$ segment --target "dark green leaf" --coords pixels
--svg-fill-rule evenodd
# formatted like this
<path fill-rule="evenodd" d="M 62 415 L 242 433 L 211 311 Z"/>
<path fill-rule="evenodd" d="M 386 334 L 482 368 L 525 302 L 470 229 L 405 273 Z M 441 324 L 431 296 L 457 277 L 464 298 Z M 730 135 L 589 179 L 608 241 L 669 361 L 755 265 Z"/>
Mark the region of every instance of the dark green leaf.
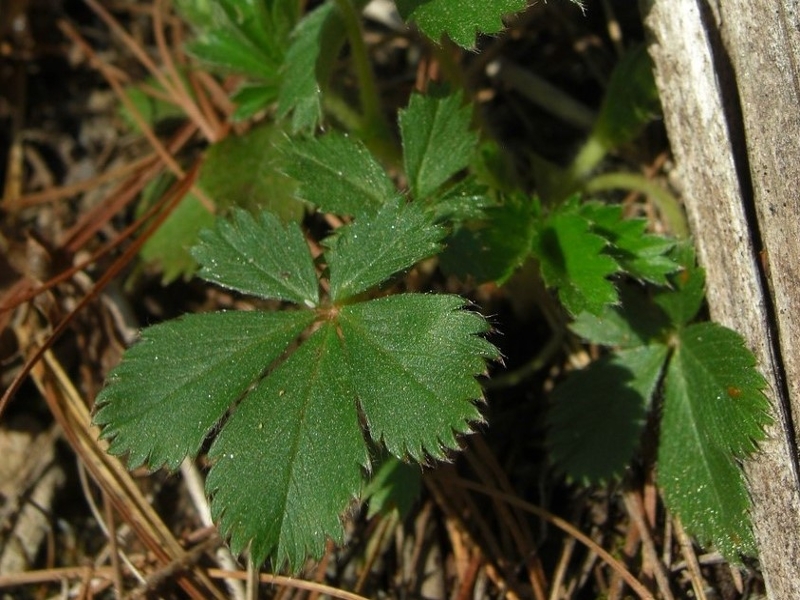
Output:
<path fill-rule="evenodd" d="M 395 201 L 387 204 L 374 216 L 361 218 L 337 231 L 335 235 L 325 241 L 328 248 L 325 255 L 330 271 L 330 297 L 335 302 L 341 302 L 383 282 L 394 274 L 412 266 L 418 261 L 433 255 L 440 249 L 440 242 L 445 232 L 443 228 L 433 224 L 430 214 L 417 204 Z"/>
<path fill-rule="evenodd" d="M 285 168 L 287 173 L 299 182 L 299 195 L 325 212 L 343 215 L 359 215 L 374 214 L 388 201 L 398 196 L 397 191 L 382 167 L 361 142 L 346 135 L 331 133 L 317 138 L 293 140 L 286 148 Z"/>
<path fill-rule="evenodd" d="M 199 275 L 206 280 L 244 293 L 266 298 L 285 300 L 312 307 L 317 305 L 319 298 L 318 282 L 313 262 L 303 234 L 294 222 L 284 226 L 277 217 L 265 211 L 257 222 L 248 212 L 236 209 L 231 220 L 219 219 L 214 229 L 201 232 L 199 245 L 192 249 L 192 254 L 202 267 Z"/>
<path fill-rule="evenodd" d="M 649 405 L 659 379 L 667 354 L 666 346 L 654 345 L 625 350 L 595 362 L 585 369 L 569 376 L 553 393 L 551 410 L 548 420 L 548 441 L 554 461 L 570 478 L 585 485 L 606 482 L 621 477 L 638 448 Z"/>
<path fill-rule="evenodd" d="M 235 112 L 232 117 L 233 122 L 240 122 L 245 121 L 271 104 L 277 98 L 277 87 L 273 84 L 258 84 L 248 83 L 239 87 L 236 92 L 232 95 L 231 100 L 237 107 Z"/>
<path fill-rule="evenodd" d="M 448 241 L 447 246 L 440 259 L 443 271 L 464 278 L 471 276 L 479 283 L 490 281 L 504 283 L 524 261 L 529 255 L 535 228 L 533 209 L 529 199 L 521 195 L 507 196 L 501 205 L 485 209 L 485 220 L 465 224 L 457 229 Z"/>
<path fill-rule="evenodd" d="M 653 299 L 670 317 L 676 327 L 682 327 L 695 318 L 701 307 L 705 296 L 705 273 L 703 269 L 696 265 L 694 250 L 691 243 L 685 243 L 675 247 L 671 254 L 675 261 L 682 266 L 682 270 L 669 278 L 673 289 L 658 290 Z"/>
<path fill-rule="evenodd" d="M 418 201 L 428 198 L 445 182 L 460 170 L 466 168 L 477 143 L 477 134 L 469 130 L 471 108 L 463 105 L 462 95 L 458 93 L 443 97 L 412 95 L 407 109 L 400 110 L 399 121 L 403 146 L 404 164 L 412 196 Z"/>
<path fill-rule="evenodd" d="M 307 311 L 277 313 L 251 312 L 228 312 L 193 315 L 144 329 L 141 341 L 126 352 L 123 362 L 110 373 L 107 385 L 97 397 L 98 410 L 93 421 L 102 427 L 102 437 L 110 440 L 110 451 L 115 454 L 128 453 L 128 464 L 132 468 L 145 463 L 153 469 L 165 465 L 174 470 L 186 456 L 195 456 L 204 440 L 232 404 L 313 320 L 313 314 Z"/>
<path fill-rule="evenodd" d="M 369 503 L 367 518 L 370 518 L 379 513 L 385 514 L 396 509 L 401 520 L 406 516 L 419 495 L 421 487 L 421 470 L 419 466 L 407 464 L 392 456 L 387 456 L 377 469 L 367 485 L 362 492 L 362 500 Z"/>
<path fill-rule="evenodd" d="M 284 134 L 281 129 L 271 125 L 262 125 L 241 136 L 230 136 L 209 147 L 199 177 L 198 185 L 223 209 L 232 206 L 244 207 L 254 211 L 258 209 L 267 209 L 284 220 L 299 220 L 303 214 L 303 204 L 295 198 L 295 182 L 282 173 L 284 158 L 279 145 L 284 142 Z"/>
<path fill-rule="evenodd" d="M 269 555 L 277 568 L 287 564 L 295 570 L 307 555 L 319 556 L 328 536 L 341 542 L 342 529 L 339 517 L 350 500 L 357 496 L 361 482 L 361 469 L 370 462 L 355 408 L 356 397 L 346 369 L 335 325 L 329 322 L 310 337 L 282 364 L 241 401 L 208 453 L 213 465 L 207 480 L 207 489 L 212 499 L 212 515 L 219 520 L 221 532 L 231 535 L 231 546 L 237 553 L 250 544 L 250 553 L 254 563 L 259 564 Z"/>
<path fill-rule="evenodd" d="M 607 305 L 617 302 L 617 294 L 613 284 L 606 278 L 618 271 L 618 264 L 604 252 L 607 246 L 606 240 L 590 231 L 589 223 L 582 217 L 568 212 L 554 214 L 548 218 L 534 237 L 533 252 L 540 262 L 543 278 L 547 285 L 558 289 L 559 298 L 570 313 L 577 314 L 585 310 L 597 314 Z"/>
<path fill-rule="evenodd" d="M 748 515 L 749 501 L 743 474 L 738 462 L 756 449 L 756 442 L 764 438 L 764 428 L 770 421 L 768 403 L 762 392 L 766 383 L 755 367 L 755 360 L 738 334 L 713 323 L 705 323 L 689 327 L 679 332 L 678 344 L 667 372 L 659 452 L 658 477 L 668 508 L 680 517 L 689 531 L 703 542 L 711 542 L 730 560 L 737 560 L 739 553 L 754 554 L 755 547 Z"/>
<path fill-rule="evenodd" d="M 607 305 L 596 315 L 586 312 L 579 313 L 570 327 L 576 333 L 585 339 L 597 344 L 627 348 L 647 344 L 664 335 L 670 324 L 667 315 L 646 296 L 644 288 L 634 285 L 621 285 L 619 291 L 621 306 Z"/>
<path fill-rule="evenodd" d="M 443 459 L 445 449 L 457 447 L 455 434 L 469 431 L 469 423 L 482 419 L 474 402 L 482 397 L 482 390 L 473 377 L 485 373 L 485 360 L 498 358 L 497 350 L 480 336 L 487 331 L 487 324 L 479 314 L 464 310 L 464 300 L 456 296 L 409 294 L 392 296 L 342 307 L 339 313 L 339 324 L 350 375 L 372 438 L 383 443 L 392 455 L 422 460 L 428 455 Z"/>
<path fill-rule="evenodd" d="M 447 33 L 454 42 L 465 48 L 472 48 L 475 44 L 476 33 L 497 33 L 503 29 L 502 16 L 523 10 L 526 5 L 526 0 L 482 0 L 478 2 L 462 2 L 458 0 L 397 0 L 396 5 L 403 19 L 415 21 L 421 30 L 434 41 L 438 41 L 443 33 Z"/>

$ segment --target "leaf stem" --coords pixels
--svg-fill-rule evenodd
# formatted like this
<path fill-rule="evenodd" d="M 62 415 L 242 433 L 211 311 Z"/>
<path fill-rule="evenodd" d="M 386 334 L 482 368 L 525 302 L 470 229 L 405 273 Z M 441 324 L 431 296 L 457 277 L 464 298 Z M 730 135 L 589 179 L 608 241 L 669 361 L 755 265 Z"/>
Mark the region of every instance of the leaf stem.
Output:
<path fill-rule="evenodd" d="M 381 109 L 381 102 L 375 79 L 362 33 L 358 14 L 351 0 L 335 0 L 340 12 L 350 44 L 353 60 L 359 82 L 359 91 L 361 106 L 365 118 L 366 132 L 369 136 L 384 137 L 388 134 L 389 128 Z"/>
<path fill-rule="evenodd" d="M 596 192 L 617 189 L 633 190 L 648 195 L 657 207 L 668 226 L 675 236 L 682 239 L 689 238 L 689 229 L 687 221 L 679 202 L 672 194 L 642 175 L 634 173 L 615 172 L 599 175 L 592 178 L 583 186 L 587 192 Z"/>

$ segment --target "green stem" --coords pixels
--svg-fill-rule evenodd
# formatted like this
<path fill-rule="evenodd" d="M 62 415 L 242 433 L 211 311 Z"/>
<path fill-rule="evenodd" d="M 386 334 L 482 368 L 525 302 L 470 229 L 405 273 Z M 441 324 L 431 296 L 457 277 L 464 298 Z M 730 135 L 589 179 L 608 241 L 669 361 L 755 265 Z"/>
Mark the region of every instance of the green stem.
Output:
<path fill-rule="evenodd" d="M 689 227 L 679 201 L 667 191 L 642 175 L 633 173 L 607 173 L 592 178 L 584 186 L 585 191 L 590 192 L 608 191 L 614 189 L 621 189 L 637 191 L 649 196 L 659 210 L 669 228 L 676 237 L 684 239 L 689 237 Z"/>
<path fill-rule="evenodd" d="M 358 13 L 351 0 L 336 0 L 345 28 L 350 45 L 353 59 L 359 83 L 359 90 L 361 106 L 365 119 L 365 124 L 368 129 L 365 133 L 369 136 L 382 137 L 388 135 L 389 129 L 381 110 L 381 102 L 365 43 L 363 37 Z"/>

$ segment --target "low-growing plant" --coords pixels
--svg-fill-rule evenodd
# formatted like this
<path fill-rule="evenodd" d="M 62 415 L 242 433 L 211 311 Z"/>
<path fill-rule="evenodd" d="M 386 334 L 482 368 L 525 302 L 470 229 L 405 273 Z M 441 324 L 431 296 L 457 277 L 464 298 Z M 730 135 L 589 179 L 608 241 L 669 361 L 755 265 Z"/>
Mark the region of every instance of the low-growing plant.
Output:
<path fill-rule="evenodd" d="M 145 258 L 161 261 L 169 278 L 197 273 L 200 278 L 242 294 L 280 302 L 280 309 L 190 315 L 146 328 L 98 395 L 95 419 L 114 454 L 127 455 L 129 466 L 176 467 L 187 457 L 196 457 L 211 436 L 207 485 L 213 515 L 237 552 L 248 547 L 254 561 L 297 567 L 307 555 L 319 555 L 327 538 L 342 540 L 340 516 L 359 493 L 375 457 L 386 453 L 405 462 L 442 459 L 481 418 L 479 378 L 500 352 L 484 338 L 490 325 L 467 300 L 456 295 L 403 292 L 396 275 L 435 255 L 444 271 L 474 282 L 505 282 L 522 264 L 535 260 L 543 284 L 555 291 L 574 334 L 611 350 L 586 368 L 570 375 L 552 394 L 548 439 L 554 464 L 570 478 L 585 485 L 620 479 L 634 458 L 649 418 L 659 415 L 657 475 L 667 507 L 704 542 L 714 543 L 730 560 L 755 550 L 748 520 L 748 499 L 740 464 L 754 449 L 769 418 L 755 361 L 737 334 L 713 323 L 694 323 L 703 303 L 704 277 L 683 234 L 683 221 L 670 194 L 654 191 L 659 209 L 679 239 L 651 234 L 646 220 L 625 217 L 621 206 L 600 201 L 590 193 L 613 186 L 640 186 L 640 178 L 594 176 L 594 168 L 608 151 L 631 140 L 658 107 L 647 54 L 635 47 L 617 67 L 595 127 L 571 167 L 559 168 L 537 159 L 541 193 L 534 197 L 505 180 L 506 165 L 497 146 L 472 127 L 473 111 L 462 90 L 439 86 L 413 95 L 397 117 L 398 145 L 384 116 L 359 25 L 360 1 L 327 0 L 301 16 L 296 4 L 278 0 L 222 1 L 183 0 L 177 4 L 197 32 L 190 49 L 203 64 L 246 77 L 233 96 L 240 122 L 260 116 L 247 133 L 211 145 L 198 183 L 224 214 L 200 234 L 190 253 L 171 263 L 200 227 L 179 227 L 202 208 L 189 196 L 162 229 L 145 247 Z M 474 47 L 476 33 L 499 33 L 502 15 L 524 9 L 524 0 L 481 2 L 397 0 L 398 12 L 437 44 L 446 37 L 464 48 Z M 350 106 L 331 79 L 337 55 L 346 42 L 359 83 L 359 107 Z M 337 217 L 318 254 L 311 251 L 317 240 L 299 224 L 306 209 Z M 398 469 L 391 463 L 379 480 L 390 480 Z M 380 483 L 371 484 L 368 495 L 381 498 Z"/>

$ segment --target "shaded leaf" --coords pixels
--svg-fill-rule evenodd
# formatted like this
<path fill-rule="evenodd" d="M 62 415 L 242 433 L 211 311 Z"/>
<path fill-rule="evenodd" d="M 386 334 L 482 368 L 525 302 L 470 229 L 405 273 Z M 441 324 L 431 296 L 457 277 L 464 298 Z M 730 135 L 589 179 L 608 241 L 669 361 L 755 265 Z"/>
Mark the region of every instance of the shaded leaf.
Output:
<path fill-rule="evenodd" d="M 548 418 L 548 441 L 554 462 L 571 479 L 586 485 L 606 482 L 621 477 L 637 450 L 646 420 L 647 409 L 658 382 L 667 354 L 667 346 L 654 345 L 625 350 L 595 362 L 585 369 L 571 374 L 563 383 L 556 387 L 552 395 L 552 406 Z"/>
<path fill-rule="evenodd" d="M 395 201 L 386 205 L 374 217 L 363 217 L 342 228 L 324 242 L 328 248 L 325 254 L 330 272 L 330 297 L 335 302 L 341 302 L 383 282 L 394 274 L 412 266 L 421 259 L 431 256 L 440 249 L 439 243 L 445 232 L 443 228 L 433 224 L 431 216 L 417 204 Z"/>
<path fill-rule="evenodd" d="M 236 209 L 231 220 L 219 219 L 214 229 L 201 232 L 199 245 L 192 249 L 192 254 L 201 265 L 200 276 L 206 280 L 240 292 L 266 298 L 285 300 L 312 307 L 317 305 L 319 299 L 318 282 L 315 269 L 304 237 L 298 226 L 292 222 L 285 226 L 273 215 L 265 210 L 257 222 L 249 213 Z"/>
<path fill-rule="evenodd" d="M 687 529 L 703 542 L 710 542 L 730 560 L 737 560 L 740 554 L 754 554 L 756 549 L 749 520 L 749 499 L 739 461 L 756 450 L 756 442 L 764 438 L 764 428 L 770 421 L 768 403 L 762 392 L 766 384 L 755 368 L 755 359 L 745 347 L 739 335 L 717 324 L 705 323 L 691 326 L 679 332 L 678 344 L 667 372 L 659 451 L 658 478 L 668 508 L 680 517 Z"/>
<path fill-rule="evenodd" d="M 471 108 L 463 105 L 463 96 L 459 93 L 443 97 L 412 95 L 408 107 L 399 113 L 399 122 L 403 146 L 404 165 L 413 198 L 418 201 L 428 198 L 448 179 L 467 166 L 477 143 L 477 134 L 469 129 L 471 117 Z"/>
<path fill-rule="evenodd" d="M 362 492 L 362 501 L 368 502 L 367 519 L 379 513 L 386 514 L 393 510 L 397 511 L 400 519 L 405 518 L 419 495 L 421 488 L 421 470 L 419 466 L 407 464 L 392 456 L 387 456 L 376 470 Z"/>
<path fill-rule="evenodd" d="M 102 437 L 111 441 L 109 451 L 115 454 L 128 453 L 129 468 L 145 464 L 154 469 L 164 465 L 175 470 L 186 456 L 195 456 L 204 440 L 232 404 L 313 320 L 313 314 L 306 312 L 265 313 L 261 312 L 222 312 L 188 316 L 144 329 L 140 341 L 127 351 L 121 364 L 110 373 L 106 386 L 95 399 L 98 408 L 93 421 L 102 427 Z"/>
<path fill-rule="evenodd" d="M 476 33 L 497 33 L 503 29 L 502 16 L 523 10 L 526 5 L 525 0 L 483 0 L 479 2 L 461 2 L 457 0 L 397 0 L 396 5 L 403 19 L 414 21 L 424 33 L 434 41 L 438 41 L 444 32 L 455 42 L 465 48 L 474 48 Z"/>
<path fill-rule="evenodd" d="M 302 217 L 305 206 L 295 198 L 295 182 L 282 172 L 284 157 L 280 150 L 280 144 L 284 142 L 284 133 L 280 128 L 270 125 L 261 125 L 240 136 L 230 136 L 208 147 L 199 177 L 198 185 L 223 209 L 234 205 L 250 209 L 267 209 L 284 220 L 298 220 Z"/>
<path fill-rule="evenodd" d="M 696 265 L 693 246 L 688 242 L 675 247 L 671 254 L 677 263 L 681 265 L 682 270 L 670 277 L 671 288 L 658 291 L 654 296 L 654 300 L 669 316 L 676 327 L 683 327 L 697 316 L 705 297 L 705 273 L 703 269 Z"/>
<path fill-rule="evenodd" d="M 298 195 L 323 211 L 343 215 L 360 215 L 373 214 L 388 201 L 397 197 L 398 193 L 383 168 L 361 142 L 343 134 L 331 133 L 317 138 L 292 140 L 286 148 L 285 171 L 300 183 Z"/>

